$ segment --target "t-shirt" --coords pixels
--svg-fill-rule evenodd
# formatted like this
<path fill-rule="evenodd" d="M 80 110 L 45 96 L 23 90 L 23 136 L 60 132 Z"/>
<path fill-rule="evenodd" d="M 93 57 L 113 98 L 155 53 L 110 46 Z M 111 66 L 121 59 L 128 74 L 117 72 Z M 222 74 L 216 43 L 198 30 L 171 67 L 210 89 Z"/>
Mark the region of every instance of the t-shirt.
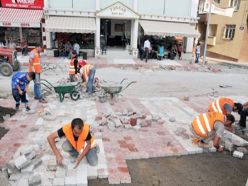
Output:
<path fill-rule="evenodd" d="M 59 138 L 65 137 L 65 132 L 64 134 L 63 128 L 61 128 L 57 131 Z M 90 130 L 87 136 L 85 141 L 87 141 L 91 140 L 91 135 Z M 77 141 L 78 139 L 79 138 L 73 135 L 74 136 L 74 140 Z"/>
<path fill-rule="evenodd" d="M 29 83 L 29 81 L 26 76 L 28 74 L 25 72 L 17 72 L 17 73 L 13 75 L 11 84 L 12 88 L 12 89 L 16 89 L 18 84 L 18 86 L 19 86 L 22 91 L 24 91 Z"/>
<path fill-rule="evenodd" d="M 223 123 L 219 121 L 216 121 L 214 125 L 215 133 L 218 137 L 222 138 L 224 134 L 224 131 L 225 127 Z"/>

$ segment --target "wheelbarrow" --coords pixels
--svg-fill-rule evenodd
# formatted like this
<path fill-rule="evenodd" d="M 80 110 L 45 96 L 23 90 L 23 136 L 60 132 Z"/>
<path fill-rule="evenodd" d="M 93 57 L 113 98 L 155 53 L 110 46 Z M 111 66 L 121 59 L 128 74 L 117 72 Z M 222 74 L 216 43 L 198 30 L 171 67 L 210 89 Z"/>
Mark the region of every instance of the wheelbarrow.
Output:
<path fill-rule="evenodd" d="M 71 99 L 75 101 L 79 99 L 80 97 L 80 93 L 78 89 L 79 89 L 80 83 L 78 82 L 65 83 L 65 84 L 55 86 L 53 85 L 48 81 L 44 79 L 41 79 L 41 84 L 43 85 L 51 91 L 54 89 L 55 92 L 59 94 L 60 102 L 63 102 L 65 94 L 68 93 L 70 94 Z"/>
<path fill-rule="evenodd" d="M 123 88 L 122 83 L 127 79 L 125 78 L 118 84 L 120 85 L 109 85 L 111 86 L 104 85 L 100 87 L 104 90 L 105 93 L 110 95 L 112 99 L 115 95 L 116 95 L 123 91 L 131 85 L 131 84 L 136 83 L 136 81 L 132 81 L 129 83 Z"/>

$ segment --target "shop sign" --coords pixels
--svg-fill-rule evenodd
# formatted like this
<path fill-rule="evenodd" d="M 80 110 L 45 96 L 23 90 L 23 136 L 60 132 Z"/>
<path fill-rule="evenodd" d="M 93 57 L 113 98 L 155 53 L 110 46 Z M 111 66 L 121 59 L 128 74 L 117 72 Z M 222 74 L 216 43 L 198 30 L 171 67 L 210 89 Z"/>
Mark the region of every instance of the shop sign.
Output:
<path fill-rule="evenodd" d="M 43 9 L 44 5 L 44 0 L 1 0 L 2 6 L 2 7 L 9 8 L 15 8 L 32 9 Z"/>
<path fill-rule="evenodd" d="M 3 27 L 4 26 L 8 26 L 6 27 L 11 26 L 11 23 L 9 22 L 2 22 Z"/>
<path fill-rule="evenodd" d="M 132 10 L 130 8 L 123 4 L 119 2 L 118 2 L 100 11 L 96 14 L 99 17 L 112 18 L 135 19 L 139 18 L 139 15 Z"/>
<path fill-rule="evenodd" d="M 127 8 L 120 5 L 116 5 L 116 6 L 110 8 L 111 14 L 113 16 L 124 16 L 127 10 L 125 9 Z"/>

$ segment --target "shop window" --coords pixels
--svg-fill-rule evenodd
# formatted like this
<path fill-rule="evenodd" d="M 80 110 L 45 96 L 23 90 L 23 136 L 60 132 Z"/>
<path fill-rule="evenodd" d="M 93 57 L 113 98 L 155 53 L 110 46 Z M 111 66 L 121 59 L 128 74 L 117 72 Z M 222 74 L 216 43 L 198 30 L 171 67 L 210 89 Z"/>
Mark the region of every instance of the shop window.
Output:
<path fill-rule="evenodd" d="M 41 45 L 42 41 L 41 43 L 41 32 L 40 28 L 23 28 L 22 32 L 23 34 L 23 38 L 27 41 L 28 45 L 28 46 L 32 46 Z"/>
<path fill-rule="evenodd" d="M 240 4 L 240 0 L 230 0 L 229 5 L 229 6 L 234 8 L 235 11 L 238 11 L 239 9 Z"/>
<path fill-rule="evenodd" d="M 224 34 L 224 39 L 232 40 L 234 38 L 236 25 L 226 25 L 224 31 L 225 29 Z"/>

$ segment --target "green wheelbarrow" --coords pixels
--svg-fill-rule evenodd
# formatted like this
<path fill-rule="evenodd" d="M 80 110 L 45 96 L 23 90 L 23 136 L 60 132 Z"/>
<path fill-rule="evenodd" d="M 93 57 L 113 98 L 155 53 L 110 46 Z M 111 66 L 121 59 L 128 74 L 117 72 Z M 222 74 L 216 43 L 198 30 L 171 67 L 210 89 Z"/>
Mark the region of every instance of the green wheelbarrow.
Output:
<path fill-rule="evenodd" d="M 80 83 L 78 82 L 64 83 L 66 84 L 54 86 L 48 81 L 44 79 L 41 79 L 41 84 L 43 85 L 51 91 L 53 90 L 57 93 L 59 94 L 60 102 L 63 102 L 65 94 L 69 93 L 72 100 L 77 101 L 80 97 L 80 93 L 79 89 Z"/>

